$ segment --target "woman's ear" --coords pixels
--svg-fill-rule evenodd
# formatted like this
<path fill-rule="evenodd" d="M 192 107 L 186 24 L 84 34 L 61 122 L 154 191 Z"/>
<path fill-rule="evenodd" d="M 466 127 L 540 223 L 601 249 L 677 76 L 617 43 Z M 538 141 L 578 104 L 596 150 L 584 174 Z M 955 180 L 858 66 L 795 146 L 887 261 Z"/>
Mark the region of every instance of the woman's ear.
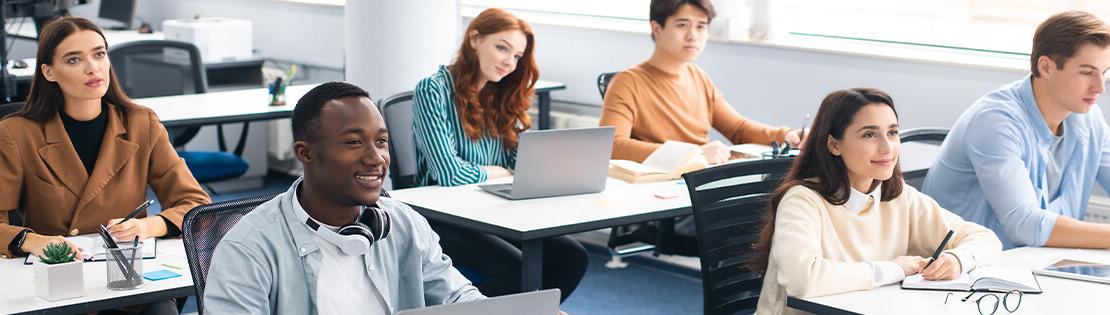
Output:
<path fill-rule="evenodd" d="M 828 135 L 828 140 L 827 145 L 831 154 L 835 156 L 840 156 L 839 147 L 839 141 L 830 135 L 829 137 Z"/>
<path fill-rule="evenodd" d="M 56 82 L 57 80 L 54 75 L 52 71 L 52 67 L 49 65 L 45 63 L 41 65 L 40 70 L 43 74 L 45 79 L 50 82 Z"/>
<path fill-rule="evenodd" d="M 472 30 L 467 36 L 467 38 L 471 47 L 475 47 L 477 44 L 479 38 L 479 34 L 477 30 Z"/>

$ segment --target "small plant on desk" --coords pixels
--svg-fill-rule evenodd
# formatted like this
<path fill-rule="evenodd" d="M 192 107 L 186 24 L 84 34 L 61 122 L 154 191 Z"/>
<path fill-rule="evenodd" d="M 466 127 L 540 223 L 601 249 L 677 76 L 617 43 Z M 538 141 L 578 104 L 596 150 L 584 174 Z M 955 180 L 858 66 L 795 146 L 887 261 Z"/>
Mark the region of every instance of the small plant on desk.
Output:
<path fill-rule="evenodd" d="M 40 262 L 50 265 L 72 262 L 76 260 L 76 253 L 67 243 L 61 242 L 59 243 L 51 243 L 47 245 L 43 252 L 43 258 Z"/>
<path fill-rule="evenodd" d="M 66 242 L 48 244 L 44 250 L 40 261 L 34 264 L 34 281 L 37 296 L 48 301 L 55 301 L 84 296 L 84 287 L 83 266 L 82 262 L 76 259 L 77 254 Z"/>

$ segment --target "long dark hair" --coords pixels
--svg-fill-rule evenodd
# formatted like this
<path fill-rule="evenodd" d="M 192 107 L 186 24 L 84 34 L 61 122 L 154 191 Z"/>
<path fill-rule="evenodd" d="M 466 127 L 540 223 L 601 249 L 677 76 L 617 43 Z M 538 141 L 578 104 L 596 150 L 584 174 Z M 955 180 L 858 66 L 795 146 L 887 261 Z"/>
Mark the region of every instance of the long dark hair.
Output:
<path fill-rule="evenodd" d="M 102 31 L 96 24 L 85 18 L 68 16 L 64 16 L 49 22 L 43 29 L 39 37 L 39 45 L 36 57 L 35 73 L 28 92 L 26 105 L 16 114 L 41 123 L 54 118 L 65 104 L 65 97 L 58 83 L 47 81 L 42 71 L 42 65 L 52 63 L 58 45 L 69 36 L 80 31 L 89 30 L 94 31 L 104 38 Z M 107 91 L 102 100 L 119 109 L 124 115 L 134 104 L 120 87 L 114 69 L 109 67 L 109 85 Z M 105 40 L 105 48 L 108 49 L 107 44 Z"/>
<path fill-rule="evenodd" d="M 772 195 L 769 207 L 765 213 L 764 225 L 753 247 L 758 255 L 749 263 L 750 270 L 764 273 L 768 266 L 774 232 L 777 208 L 785 194 L 790 188 L 800 185 L 817 192 L 830 203 L 838 205 L 844 204 L 850 196 L 850 183 L 843 159 L 830 153 L 828 142 L 829 137 L 841 140 L 854 115 L 864 106 L 872 104 L 885 104 L 897 115 L 891 96 L 877 89 L 863 88 L 854 88 L 830 93 L 822 102 L 803 150 L 795 160 L 783 181 Z M 900 165 L 896 164 L 893 174 L 890 178 L 881 182 L 881 201 L 888 201 L 901 195 L 903 182 Z"/>
<path fill-rule="evenodd" d="M 449 69 L 454 81 L 455 89 L 454 97 L 463 129 L 470 139 L 476 140 L 484 134 L 500 139 L 507 148 L 517 148 L 518 134 L 531 127 L 531 120 L 527 112 L 531 104 L 539 74 L 534 58 L 535 41 L 533 32 L 528 23 L 501 9 L 491 8 L 485 10 L 472 20 L 467 28 L 458 53 Z M 527 44 L 521 57 L 517 62 L 517 68 L 498 82 L 486 84 L 479 92 L 477 85 L 482 78 L 477 54 L 470 42 L 471 36 L 484 36 L 509 30 L 520 30 L 526 38 Z"/>

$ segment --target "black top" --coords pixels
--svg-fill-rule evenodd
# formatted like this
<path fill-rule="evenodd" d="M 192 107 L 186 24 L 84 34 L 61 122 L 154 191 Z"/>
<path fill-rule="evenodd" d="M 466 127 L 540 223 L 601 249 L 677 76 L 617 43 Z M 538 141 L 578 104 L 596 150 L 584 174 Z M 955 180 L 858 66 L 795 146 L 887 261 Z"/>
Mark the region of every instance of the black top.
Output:
<path fill-rule="evenodd" d="M 88 121 L 79 121 L 72 118 L 63 112 L 59 115 L 61 118 L 65 129 L 76 151 L 88 174 L 90 174 L 94 168 L 107 124 L 107 116 L 108 110 L 106 104 L 102 104 L 101 113 L 96 117 Z"/>

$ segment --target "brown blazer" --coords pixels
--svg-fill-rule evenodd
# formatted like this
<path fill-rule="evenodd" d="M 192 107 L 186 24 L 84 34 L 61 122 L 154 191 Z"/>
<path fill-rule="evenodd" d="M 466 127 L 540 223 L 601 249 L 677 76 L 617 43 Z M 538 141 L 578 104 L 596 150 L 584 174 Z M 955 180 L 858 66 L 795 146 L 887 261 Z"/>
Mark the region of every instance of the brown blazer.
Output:
<path fill-rule="evenodd" d="M 27 229 L 42 235 L 71 235 L 95 233 L 98 225 L 107 223 L 110 219 L 123 217 L 146 199 L 146 188 L 149 183 L 160 200 L 163 211 L 159 214 L 180 228 L 184 214 L 195 206 L 210 203 L 210 199 L 170 144 L 166 130 L 154 112 L 145 107 L 137 106 L 124 113 L 121 109 L 110 105 L 107 125 L 97 160 L 91 175 L 86 172 L 58 116 L 42 124 L 22 117 L 12 116 L 0 121 L 0 257 L 10 257 L 9 244 L 20 231 Z M 18 209 L 23 213 L 24 227 L 8 225 L 8 211 Z"/>

